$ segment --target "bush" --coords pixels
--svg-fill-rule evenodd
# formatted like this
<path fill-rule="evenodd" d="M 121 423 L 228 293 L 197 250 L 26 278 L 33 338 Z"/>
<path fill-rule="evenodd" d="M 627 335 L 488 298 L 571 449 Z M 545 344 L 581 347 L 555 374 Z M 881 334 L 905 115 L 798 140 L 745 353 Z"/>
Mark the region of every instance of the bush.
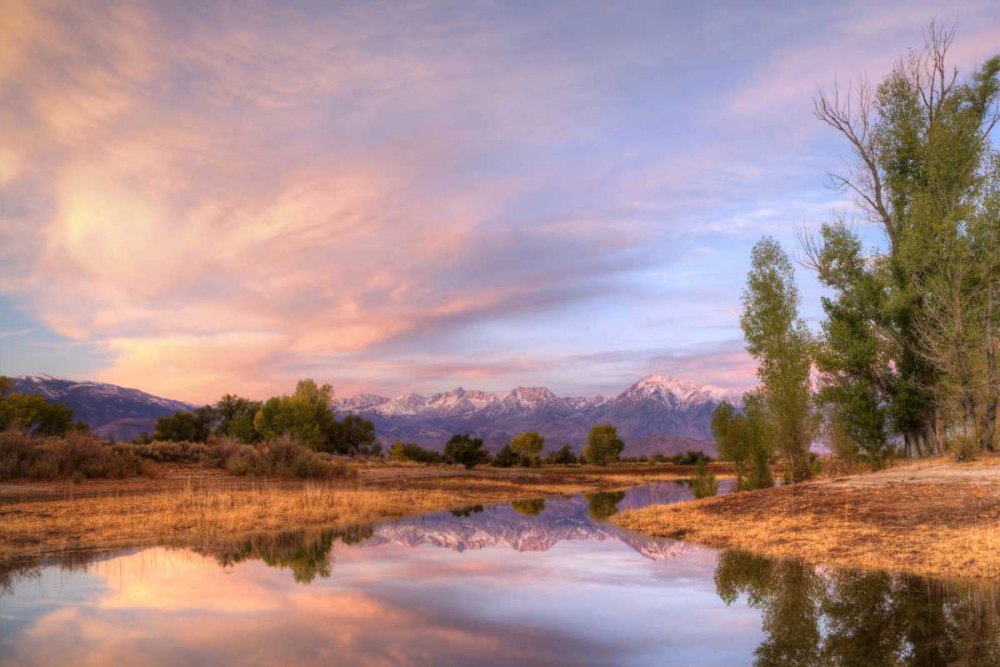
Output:
<path fill-rule="evenodd" d="M 699 462 L 696 475 L 691 482 L 691 487 L 694 497 L 698 499 L 716 496 L 718 490 L 718 482 L 713 472 L 709 470 L 704 462 Z"/>
<path fill-rule="evenodd" d="M 242 444 L 231 438 L 220 438 L 213 441 L 203 459 L 203 465 L 212 468 L 222 468 L 235 475 L 292 478 L 326 478 L 347 476 L 351 473 L 346 463 L 337 460 L 328 454 L 319 453 L 300 445 L 292 438 L 286 435 L 256 446 Z"/>
<path fill-rule="evenodd" d="M 128 446 L 137 456 L 158 463 L 187 464 L 196 464 L 202 462 L 210 450 L 210 446 L 196 442 L 181 442 L 156 441 L 146 444 L 135 444 Z"/>
<path fill-rule="evenodd" d="M 114 445 L 103 442 L 88 433 L 71 431 L 65 437 L 42 438 L 14 430 L 0 431 L 0 480 L 23 478 L 36 480 L 110 478 L 120 479 L 149 473 L 152 469 L 132 449 L 131 445 Z"/>
<path fill-rule="evenodd" d="M 676 465 L 700 465 L 709 463 L 713 460 L 701 450 L 689 450 L 683 454 L 678 454 L 667 458 L 667 460 Z"/>
<path fill-rule="evenodd" d="M 441 463 L 443 459 L 442 455 L 437 452 L 425 449 L 415 444 L 409 443 L 396 442 L 391 448 L 389 456 L 392 461 L 411 461 L 428 464 Z"/>

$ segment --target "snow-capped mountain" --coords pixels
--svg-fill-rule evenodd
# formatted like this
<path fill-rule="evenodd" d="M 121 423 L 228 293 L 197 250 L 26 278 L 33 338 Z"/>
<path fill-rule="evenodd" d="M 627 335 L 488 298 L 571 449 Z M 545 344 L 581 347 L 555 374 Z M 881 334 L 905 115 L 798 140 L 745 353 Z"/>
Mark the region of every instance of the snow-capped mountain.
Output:
<path fill-rule="evenodd" d="M 130 389 L 110 384 L 60 378 L 44 375 L 15 377 L 15 390 L 22 393 L 43 395 L 47 400 L 65 404 L 73 410 L 74 419 L 86 423 L 102 437 L 119 440 L 133 439 L 142 432 L 151 432 L 157 418 L 172 414 L 178 411 L 195 409 L 192 405 L 179 401 L 162 398 L 134 389 Z"/>
<path fill-rule="evenodd" d="M 570 444 L 579 450 L 590 427 L 601 422 L 613 423 L 627 444 L 626 454 L 681 451 L 689 448 L 711 450 L 710 420 L 715 407 L 723 401 L 738 402 L 736 395 L 718 387 L 696 384 L 658 375 L 651 375 L 639 381 L 614 398 L 560 397 L 543 387 L 519 387 L 506 393 L 459 389 L 432 395 L 407 394 L 394 398 L 364 395 L 337 400 L 335 410 L 360 414 L 373 421 L 380 436 L 389 442 L 399 439 L 439 449 L 452 434 L 469 432 L 485 438 L 492 449 L 500 447 L 516 434 L 528 430 L 538 431 L 552 444 Z"/>

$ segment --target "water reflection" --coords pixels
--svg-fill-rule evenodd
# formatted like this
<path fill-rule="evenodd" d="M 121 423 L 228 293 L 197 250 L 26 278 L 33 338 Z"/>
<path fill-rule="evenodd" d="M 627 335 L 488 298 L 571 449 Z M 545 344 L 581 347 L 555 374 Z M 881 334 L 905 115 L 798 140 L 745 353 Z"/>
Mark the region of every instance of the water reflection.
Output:
<path fill-rule="evenodd" d="M 846 570 L 821 570 L 797 562 L 773 560 L 741 552 L 719 553 L 715 579 L 719 598 L 731 605 L 742 595 L 751 607 L 762 611 L 762 626 L 768 636 L 756 649 L 754 664 L 761 667 L 811 665 L 874 667 L 941 665 L 1000 665 L 1000 590 L 991 585 L 934 582 L 922 578 Z"/>
<path fill-rule="evenodd" d="M 998 590 L 994 586 L 944 583 L 885 574 L 821 569 L 734 552 L 719 553 L 668 540 L 649 539 L 622 531 L 601 520 L 624 508 L 691 497 L 685 485 L 663 484 L 628 491 L 530 500 L 499 507 L 473 506 L 379 525 L 338 531 L 301 531 L 255 536 L 187 549 L 141 549 L 111 554 L 67 554 L 54 561 L 38 561 L 0 569 L 0 664 L 212 664 L 238 662 L 282 664 L 561 664 L 922 666 L 939 665 L 998 665 Z"/>
<path fill-rule="evenodd" d="M 228 545 L 196 550 L 214 557 L 222 567 L 228 567 L 246 561 L 258 560 L 273 568 L 290 570 L 296 583 L 311 584 L 318 577 L 327 578 L 331 576 L 332 559 L 331 554 L 335 540 L 339 539 L 346 545 L 359 544 L 373 535 L 371 526 L 358 526 L 338 531 L 329 530 L 317 532 L 299 531 L 249 536 Z"/>

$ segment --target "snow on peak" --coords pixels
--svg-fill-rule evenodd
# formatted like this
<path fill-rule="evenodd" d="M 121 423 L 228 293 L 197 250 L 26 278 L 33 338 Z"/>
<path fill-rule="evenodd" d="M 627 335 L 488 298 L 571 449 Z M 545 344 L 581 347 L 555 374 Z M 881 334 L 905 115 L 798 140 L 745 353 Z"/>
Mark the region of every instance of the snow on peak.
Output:
<path fill-rule="evenodd" d="M 700 403 L 708 401 L 719 402 L 733 399 L 732 392 L 715 386 L 697 384 L 671 377 L 654 374 L 642 379 L 627 390 L 623 395 L 632 398 L 653 398 L 664 402 L 685 404 Z"/>

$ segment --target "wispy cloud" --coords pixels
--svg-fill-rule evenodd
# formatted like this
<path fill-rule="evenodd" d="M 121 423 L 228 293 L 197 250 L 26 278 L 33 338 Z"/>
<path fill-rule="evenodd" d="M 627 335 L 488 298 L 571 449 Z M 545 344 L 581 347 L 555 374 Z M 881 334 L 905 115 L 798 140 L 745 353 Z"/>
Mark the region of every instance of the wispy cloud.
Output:
<path fill-rule="evenodd" d="M 261 395 L 284 389 L 304 370 L 349 389 L 480 381 L 494 386 L 537 379 L 565 392 L 610 385 L 647 369 L 644 356 L 597 380 L 552 360 L 619 349 L 687 349 L 733 338 L 725 326 L 747 248 L 762 231 L 781 235 L 834 200 L 819 184 L 828 161 L 794 148 L 804 135 L 785 132 L 783 108 L 844 67 L 880 65 L 879 27 L 904 22 L 905 12 L 824 10 L 821 16 L 733 4 L 725 11 L 630 2 L 626 11 L 600 2 L 527 8 L 478 2 L 335 5 L 134 3 L 5 1 L 0 37 L 0 292 L 56 335 L 94 346 L 110 357 L 99 376 L 191 400 L 207 400 L 228 389 Z M 715 376 L 734 386 L 750 376 L 735 356 Z M 976 50 L 991 22 L 970 20 Z M 706 245 L 718 253 L 708 261 L 691 253 Z M 989 6 L 968 4 L 973 17 L 989 14 Z"/>

